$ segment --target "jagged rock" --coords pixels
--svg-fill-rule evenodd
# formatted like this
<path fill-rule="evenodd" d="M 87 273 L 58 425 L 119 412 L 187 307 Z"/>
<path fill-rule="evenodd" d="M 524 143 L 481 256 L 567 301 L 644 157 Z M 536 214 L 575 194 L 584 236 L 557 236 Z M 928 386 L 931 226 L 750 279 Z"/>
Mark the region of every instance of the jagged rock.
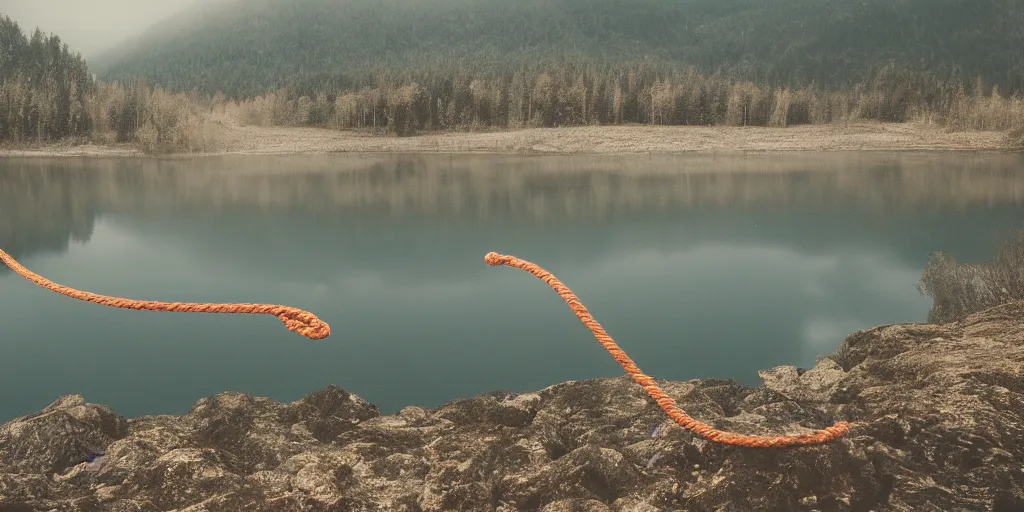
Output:
<path fill-rule="evenodd" d="M 47 475 L 61 472 L 89 458 L 113 441 L 125 437 L 129 431 L 126 420 L 104 406 L 87 404 L 81 395 L 70 395 L 59 399 L 38 413 L 19 418 L 0 427 L 0 471 L 11 473 L 27 473 Z"/>
<path fill-rule="evenodd" d="M 771 450 L 730 447 L 709 442 L 673 424 L 628 377 L 562 383 L 533 393 L 496 392 L 454 401 L 434 410 L 409 406 L 393 416 L 381 416 L 374 406 L 334 385 L 289 404 L 233 392 L 200 400 L 188 414 L 125 419 L 76 395 L 62 398 L 39 413 L 14 420 L 0 428 L 0 510 L 123 511 L 373 511 L 424 512 L 448 510 L 572 512 L 734 511 L 987 510 L 1002 512 L 1024 510 L 1024 303 L 1013 302 L 947 325 L 894 325 L 861 331 L 848 337 L 834 356 L 820 358 L 814 368 L 779 367 L 760 372 L 765 386 L 753 390 L 723 378 L 659 383 L 690 415 L 721 428 L 749 434 L 799 433 L 841 420 L 853 422 L 853 432 L 828 445 Z"/>

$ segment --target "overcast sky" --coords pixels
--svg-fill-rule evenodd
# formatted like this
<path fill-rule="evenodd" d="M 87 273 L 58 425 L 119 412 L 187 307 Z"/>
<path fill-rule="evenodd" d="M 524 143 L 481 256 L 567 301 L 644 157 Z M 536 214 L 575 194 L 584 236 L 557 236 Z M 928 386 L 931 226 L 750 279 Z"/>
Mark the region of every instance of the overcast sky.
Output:
<path fill-rule="evenodd" d="M 0 0 L 0 12 L 12 18 L 28 35 L 38 26 L 43 32 L 56 34 L 74 50 L 80 52 L 88 58 L 131 35 L 141 32 L 149 25 L 199 0 Z"/>

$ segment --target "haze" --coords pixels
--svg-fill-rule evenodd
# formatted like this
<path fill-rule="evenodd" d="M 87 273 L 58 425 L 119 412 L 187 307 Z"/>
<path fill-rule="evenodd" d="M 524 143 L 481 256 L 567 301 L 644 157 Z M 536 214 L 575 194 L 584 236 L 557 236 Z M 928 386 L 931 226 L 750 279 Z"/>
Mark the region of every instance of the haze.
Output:
<path fill-rule="evenodd" d="M 18 23 L 24 31 L 30 33 L 38 27 L 45 33 L 54 33 L 70 46 L 73 51 L 77 51 L 87 58 L 94 56 L 128 37 L 139 33 L 152 24 L 193 4 L 197 0 L 163 0 L 159 2 L 130 0 L 4 0 L 0 13 L 5 14 Z"/>

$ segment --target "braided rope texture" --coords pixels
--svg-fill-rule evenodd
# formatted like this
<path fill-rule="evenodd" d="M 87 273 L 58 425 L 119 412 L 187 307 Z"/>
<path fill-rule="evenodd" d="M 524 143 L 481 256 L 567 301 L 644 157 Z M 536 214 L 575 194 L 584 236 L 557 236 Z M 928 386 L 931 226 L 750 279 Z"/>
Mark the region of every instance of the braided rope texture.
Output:
<path fill-rule="evenodd" d="M 245 314 L 261 314 L 275 316 L 284 323 L 288 330 L 313 340 L 320 340 L 329 336 L 331 331 L 329 325 L 310 312 L 289 306 L 262 304 L 232 304 L 163 302 L 138 300 L 106 296 L 78 290 L 57 284 L 25 268 L 0 248 L 0 259 L 15 272 L 30 281 L 44 288 L 76 299 L 106 306 L 124 309 L 171 312 Z"/>
<path fill-rule="evenodd" d="M 795 446 L 805 446 L 827 443 L 849 432 L 850 426 L 845 422 L 837 422 L 833 426 L 805 434 L 789 436 L 768 436 L 744 435 L 722 431 L 692 418 L 681 409 L 674 400 L 659 388 L 652 377 L 645 375 L 607 333 L 604 329 L 593 317 L 575 294 L 556 277 L 536 264 L 511 256 L 490 252 L 485 257 L 485 262 L 491 266 L 506 266 L 520 269 L 542 280 L 558 293 L 584 325 L 589 328 L 597 340 L 605 349 L 623 368 L 628 375 L 645 390 L 675 423 L 711 441 L 723 444 L 756 448 L 777 448 Z"/>
<path fill-rule="evenodd" d="M 485 262 L 491 266 L 507 266 L 523 270 L 542 280 L 558 293 L 585 326 L 589 328 L 597 340 L 625 370 L 627 374 L 645 390 L 675 423 L 716 443 L 757 448 L 773 448 L 814 445 L 829 442 L 849 432 L 849 423 L 839 421 L 831 427 L 805 434 L 790 436 L 766 436 L 744 435 L 721 431 L 694 419 L 685 413 L 674 400 L 663 392 L 650 376 L 645 375 L 605 331 L 571 290 L 553 275 L 537 265 L 515 257 L 491 252 L 486 255 Z M 260 304 L 175 303 L 129 299 L 106 296 L 78 290 L 57 284 L 25 268 L 0 248 L 0 260 L 22 277 L 44 288 L 73 298 L 106 306 L 125 309 L 172 312 L 245 314 L 263 314 L 275 316 L 283 322 L 288 330 L 313 340 L 320 340 L 330 336 L 330 326 L 310 312 L 289 306 Z"/>

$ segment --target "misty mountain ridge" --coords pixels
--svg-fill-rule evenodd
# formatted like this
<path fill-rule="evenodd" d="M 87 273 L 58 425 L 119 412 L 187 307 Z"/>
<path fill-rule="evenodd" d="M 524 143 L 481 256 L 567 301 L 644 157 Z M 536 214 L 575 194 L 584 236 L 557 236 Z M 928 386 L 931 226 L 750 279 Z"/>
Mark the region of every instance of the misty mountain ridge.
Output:
<path fill-rule="evenodd" d="M 797 86 L 809 84 L 844 87 L 857 82 L 888 61 L 941 74 L 959 73 L 965 77 L 979 76 L 1006 89 L 1020 89 L 1024 81 L 1024 3 L 1008 0 L 778 0 L 771 2 L 746 0 L 366 0 L 226 0 L 204 4 L 161 22 L 141 36 L 90 61 L 101 78 L 119 80 L 137 77 L 176 90 L 220 91 L 232 96 L 248 96 L 318 76 L 360 76 L 376 69 L 505 71 L 540 61 L 571 60 L 610 64 L 645 59 L 672 67 L 694 66 L 704 73 L 722 72 L 736 78 Z"/>

